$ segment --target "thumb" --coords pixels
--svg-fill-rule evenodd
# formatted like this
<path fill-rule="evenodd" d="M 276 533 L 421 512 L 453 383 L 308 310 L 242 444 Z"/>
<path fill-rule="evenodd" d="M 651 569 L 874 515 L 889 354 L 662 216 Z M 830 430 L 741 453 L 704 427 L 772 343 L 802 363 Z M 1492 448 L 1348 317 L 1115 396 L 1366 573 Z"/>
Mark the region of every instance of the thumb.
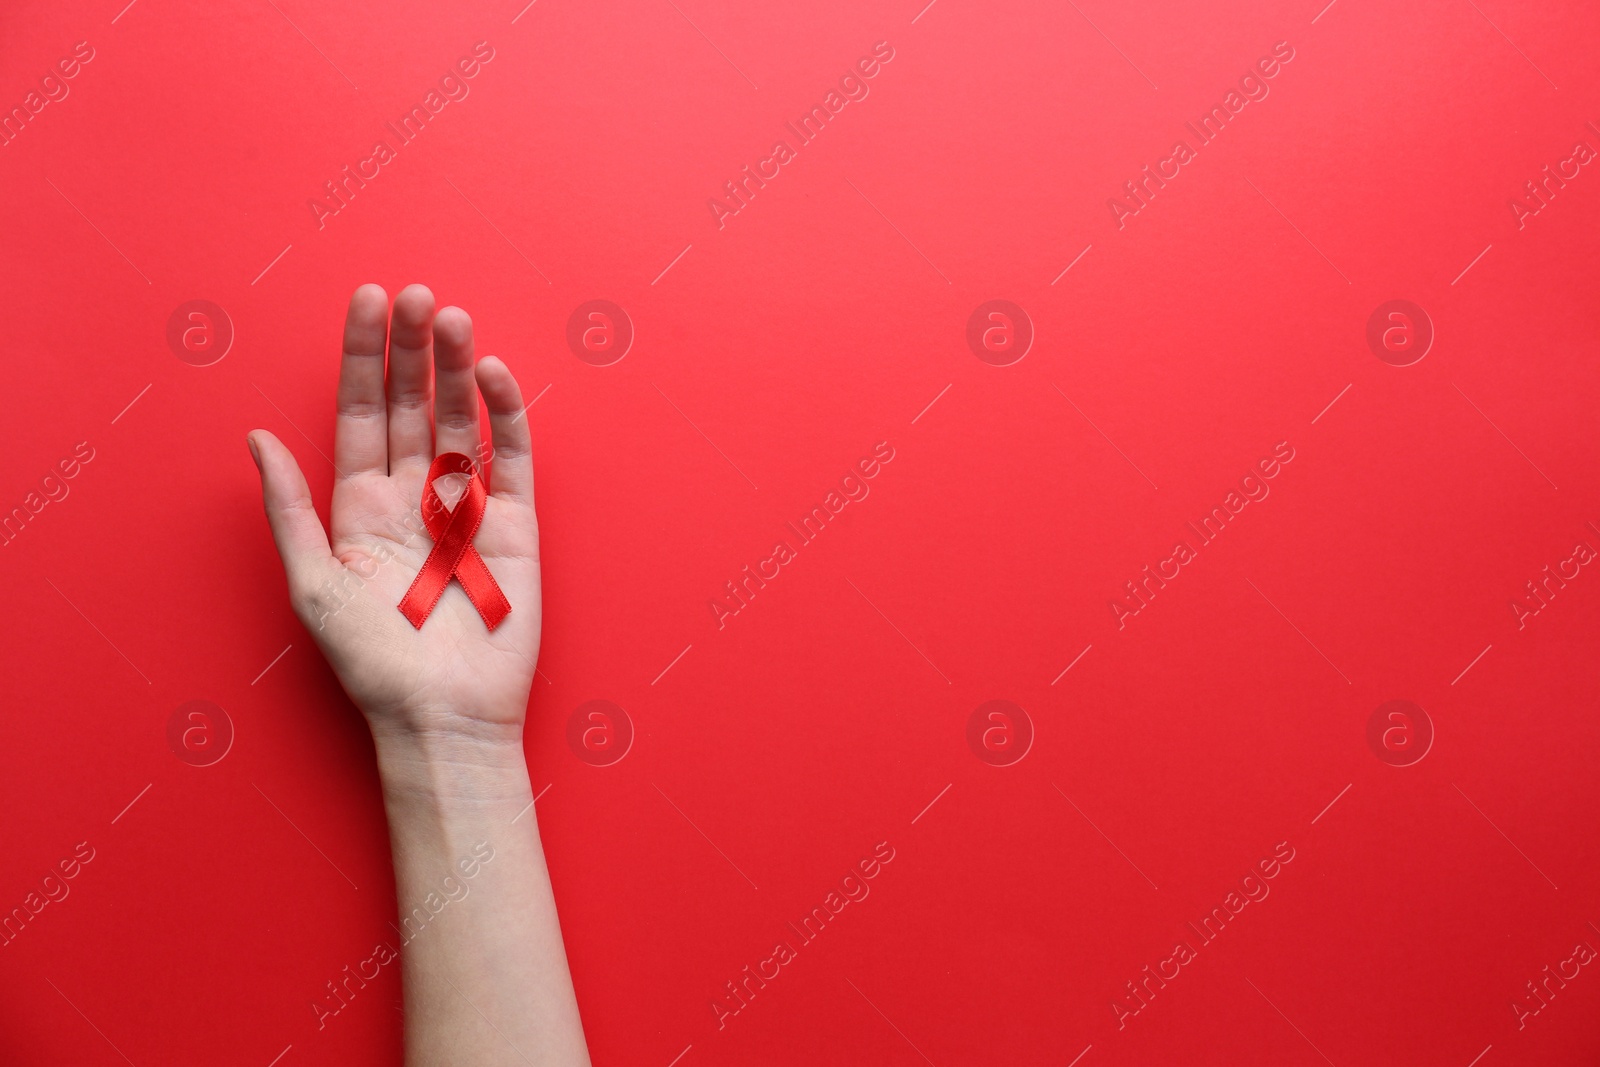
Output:
<path fill-rule="evenodd" d="M 309 598 L 328 573 L 332 557 L 327 535 L 314 507 L 307 483 L 292 453 L 271 432 L 256 430 L 247 435 L 247 444 L 260 472 L 265 510 L 276 547 L 286 571 L 291 595 L 298 605 Z"/>

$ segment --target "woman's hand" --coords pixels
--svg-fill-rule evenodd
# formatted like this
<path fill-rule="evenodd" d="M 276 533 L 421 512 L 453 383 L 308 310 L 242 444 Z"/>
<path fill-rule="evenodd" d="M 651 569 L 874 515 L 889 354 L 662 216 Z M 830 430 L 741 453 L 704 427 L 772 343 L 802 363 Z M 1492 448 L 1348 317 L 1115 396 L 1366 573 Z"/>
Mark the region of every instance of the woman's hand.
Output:
<path fill-rule="evenodd" d="M 423 285 L 408 286 L 395 299 L 392 314 L 383 288 L 369 283 L 355 290 L 348 308 L 338 389 L 330 543 L 293 454 L 270 432 L 255 429 L 246 439 L 261 472 L 266 513 L 287 575 L 292 604 L 377 736 L 410 735 L 500 741 L 519 740 L 539 645 L 541 621 L 540 574 L 529 433 L 519 386 L 504 363 L 492 356 L 474 364 L 472 323 L 466 312 L 452 306 L 435 313 L 433 294 Z M 485 514 L 473 543 L 513 608 L 492 633 L 454 578 L 419 631 L 397 609 L 433 545 L 419 510 L 427 471 L 436 454 L 457 451 L 493 468 Z M 454 507 L 466 478 L 450 474 L 435 486 L 448 507 Z M 488 408 L 493 452 L 482 446 L 479 421 L 479 391 Z"/>
<path fill-rule="evenodd" d="M 284 565 L 294 606 L 372 729 L 394 856 L 405 995 L 406 1063 L 415 1067 L 462 1063 L 500 1067 L 536 1062 L 586 1067 L 589 1061 L 539 837 L 521 737 L 540 634 L 540 580 L 529 435 L 519 388 L 505 365 L 491 356 L 474 365 L 471 321 L 458 307 L 435 313 L 432 293 L 418 284 L 401 291 L 391 312 L 383 289 L 365 284 L 350 298 L 338 392 L 330 544 L 295 458 L 274 435 L 258 429 L 247 438 L 262 475 L 266 512 Z M 512 607 L 492 633 L 454 579 L 418 630 L 397 608 L 434 545 L 420 514 L 424 482 L 435 454 L 458 451 L 482 462 L 478 392 L 489 410 L 493 448 L 492 493 L 473 543 Z M 447 507 L 453 507 L 467 479 L 452 473 L 436 486 Z"/>

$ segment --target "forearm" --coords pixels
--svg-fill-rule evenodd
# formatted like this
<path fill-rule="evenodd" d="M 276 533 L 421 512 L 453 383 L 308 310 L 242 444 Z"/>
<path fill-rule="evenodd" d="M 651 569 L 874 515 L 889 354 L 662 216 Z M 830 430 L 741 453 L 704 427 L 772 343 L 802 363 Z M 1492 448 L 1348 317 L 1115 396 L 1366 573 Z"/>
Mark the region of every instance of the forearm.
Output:
<path fill-rule="evenodd" d="M 395 863 L 404 985 L 406 1065 L 587 1065 L 588 1059 L 539 835 L 520 738 L 507 734 L 424 736 L 398 731 L 374 734 Z"/>

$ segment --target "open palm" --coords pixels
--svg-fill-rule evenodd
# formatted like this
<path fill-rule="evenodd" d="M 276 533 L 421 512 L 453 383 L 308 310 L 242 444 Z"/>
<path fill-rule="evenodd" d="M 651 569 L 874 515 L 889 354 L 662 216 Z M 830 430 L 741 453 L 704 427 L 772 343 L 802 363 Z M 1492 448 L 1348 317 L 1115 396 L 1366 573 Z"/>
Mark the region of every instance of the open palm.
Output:
<path fill-rule="evenodd" d="M 323 650 L 346 690 L 375 728 L 519 732 L 524 718 L 541 633 L 540 577 L 530 438 L 519 387 L 507 367 L 493 356 L 474 363 L 472 321 L 459 307 L 436 311 L 430 290 L 412 284 L 396 296 L 391 313 L 385 290 L 369 283 L 356 290 L 348 307 L 338 391 L 330 538 L 316 512 L 305 480 L 292 453 L 270 432 L 255 429 L 247 439 L 261 472 L 266 513 L 284 566 L 294 610 Z M 473 543 L 513 608 L 491 633 L 458 582 L 452 580 L 419 630 L 397 608 L 434 545 L 419 510 L 428 469 L 435 456 L 449 451 L 494 461 L 484 516 Z M 447 506 L 453 508 L 467 479 L 453 474 L 435 484 Z M 483 447 L 479 423 L 479 391 L 489 412 L 492 454 Z"/>

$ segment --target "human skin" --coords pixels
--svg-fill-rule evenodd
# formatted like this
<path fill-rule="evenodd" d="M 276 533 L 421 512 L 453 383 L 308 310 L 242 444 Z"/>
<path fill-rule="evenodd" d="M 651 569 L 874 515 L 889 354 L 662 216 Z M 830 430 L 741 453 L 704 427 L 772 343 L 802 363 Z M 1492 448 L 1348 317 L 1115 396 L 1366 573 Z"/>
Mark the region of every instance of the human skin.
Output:
<path fill-rule="evenodd" d="M 294 455 L 270 431 L 252 430 L 246 441 L 261 474 L 264 505 L 296 611 L 372 731 L 388 819 L 401 921 L 420 908 L 402 949 L 407 1067 L 442 1065 L 583 1065 L 589 1062 L 537 825 L 521 739 L 541 631 L 540 570 L 530 437 L 520 389 L 506 365 L 494 356 L 474 361 L 472 321 L 459 307 L 435 311 L 434 295 L 422 285 L 407 286 L 390 305 L 384 289 L 368 283 L 354 291 L 346 317 L 337 399 L 332 507 L 325 531 Z M 419 507 L 429 466 L 435 455 L 454 451 L 481 458 L 480 393 L 488 412 L 493 461 L 484 517 L 473 543 L 513 608 L 491 633 L 458 583 L 453 580 L 419 630 L 397 608 L 434 542 L 421 528 Z M 466 480 L 453 474 L 435 486 L 450 508 Z M 473 865 L 487 844 L 493 859 Z"/>

